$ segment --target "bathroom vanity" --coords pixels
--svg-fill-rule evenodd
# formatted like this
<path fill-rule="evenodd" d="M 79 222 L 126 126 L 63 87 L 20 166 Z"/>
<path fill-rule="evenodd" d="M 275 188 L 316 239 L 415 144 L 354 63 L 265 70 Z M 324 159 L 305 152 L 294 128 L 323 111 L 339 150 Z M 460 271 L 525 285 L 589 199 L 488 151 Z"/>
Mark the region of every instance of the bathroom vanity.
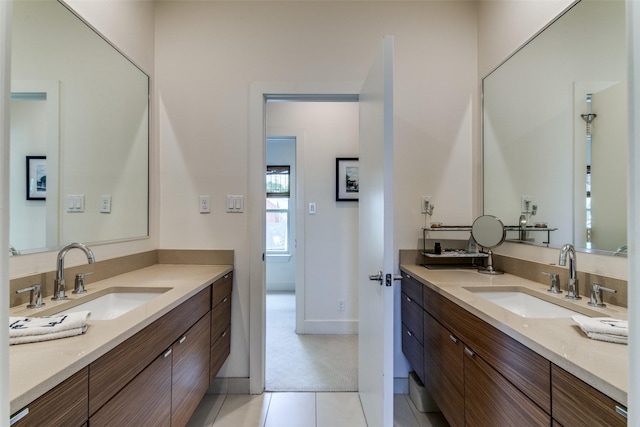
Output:
<path fill-rule="evenodd" d="M 230 352 L 232 266 L 208 265 L 171 265 L 163 264 L 145 268 L 92 284 L 90 288 L 94 293 L 113 286 L 137 288 L 161 287 L 170 289 L 146 303 L 112 320 L 89 320 L 87 333 L 75 337 L 29 344 L 10 346 L 11 374 L 11 414 L 24 413 L 24 417 L 12 425 L 52 425 L 81 426 L 88 422 L 93 426 L 110 425 L 186 425 L 192 414 Z"/>
<path fill-rule="evenodd" d="M 409 362 L 452 426 L 501 425 L 561 425 L 565 427 L 576 425 L 626 426 L 627 370 L 627 346 L 592 340 L 586 337 L 569 317 L 529 318 L 519 316 L 483 298 L 480 291 L 517 288 L 545 296 L 546 286 L 511 275 L 489 276 L 472 271 L 432 271 L 420 266 L 402 265 L 402 348 Z M 627 309 L 612 306 L 596 310 L 588 306 L 585 300 L 567 303 L 560 294 L 557 303 L 591 314 L 627 319 Z"/>

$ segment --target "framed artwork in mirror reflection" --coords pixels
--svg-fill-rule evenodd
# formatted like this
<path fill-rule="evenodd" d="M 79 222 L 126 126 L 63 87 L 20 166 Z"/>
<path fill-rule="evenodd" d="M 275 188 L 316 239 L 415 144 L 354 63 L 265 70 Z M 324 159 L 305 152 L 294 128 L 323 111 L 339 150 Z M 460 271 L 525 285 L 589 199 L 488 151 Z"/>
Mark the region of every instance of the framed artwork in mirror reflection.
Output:
<path fill-rule="evenodd" d="M 47 179 L 46 156 L 26 156 L 26 200 L 46 200 Z"/>
<path fill-rule="evenodd" d="M 336 158 L 336 201 L 359 201 L 359 158 Z"/>

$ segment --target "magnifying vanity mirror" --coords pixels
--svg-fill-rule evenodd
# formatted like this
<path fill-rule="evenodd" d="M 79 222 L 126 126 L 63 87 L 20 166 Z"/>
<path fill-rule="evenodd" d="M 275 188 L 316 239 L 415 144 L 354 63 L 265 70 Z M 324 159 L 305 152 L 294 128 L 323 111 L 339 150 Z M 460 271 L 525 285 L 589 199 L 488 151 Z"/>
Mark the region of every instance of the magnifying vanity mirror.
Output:
<path fill-rule="evenodd" d="M 11 120 L 10 125 L 10 243 L 20 254 L 52 250 L 72 241 L 91 243 L 126 240 L 148 236 L 149 140 L 149 77 L 113 46 L 60 2 L 50 1 L 17 1 L 13 3 Z"/>
<path fill-rule="evenodd" d="M 502 274 L 502 272 L 497 271 L 493 268 L 492 255 L 492 249 L 498 247 L 504 242 L 506 235 L 506 231 L 504 225 L 501 220 L 494 216 L 490 215 L 484 215 L 477 218 L 472 225 L 471 234 L 474 241 L 480 246 L 488 250 L 487 266 L 478 270 L 479 272 L 487 274 Z"/>
<path fill-rule="evenodd" d="M 621 254 L 626 249 L 627 163 L 627 68 L 625 3 L 581 0 L 483 79 L 483 189 L 484 213 L 500 217 L 508 225 L 507 239 L 554 247 L 570 242 L 579 250 Z"/>

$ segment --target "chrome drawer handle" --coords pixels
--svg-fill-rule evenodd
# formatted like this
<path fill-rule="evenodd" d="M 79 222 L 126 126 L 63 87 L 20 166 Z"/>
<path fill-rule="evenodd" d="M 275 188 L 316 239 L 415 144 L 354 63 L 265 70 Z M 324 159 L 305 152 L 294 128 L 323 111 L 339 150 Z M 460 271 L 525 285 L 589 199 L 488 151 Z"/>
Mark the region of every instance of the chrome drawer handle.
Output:
<path fill-rule="evenodd" d="M 222 301 L 222 303 L 226 303 L 228 301 L 228 297 L 225 297 Z"/>
<path fill-rule="evenodd" d="M 449 337 L 451 341 L 457 344 L 459 340 L 454 336 L 450 334 Z"/>
<path fill-rule="evenodd" d="M 412 333 L 411 332 L 407 330 L 407 334 L 409 337 L 413 337 Z"/>
<path fill-rule="evenodd" d="M 468 356 L 473 357 L 475 356 L 475 352 L 474 352 L 470 349 L 467 347 L 465 347 L 464 351 Z"/>
<path fill-rule="evenodd" d="M 181 344 L 186 340 L 187 336 L 185 335 L 179 339 L 179 344 Z"/>
<path fill-rule="evenodd" d="M 406 301 L 408 302 L 412 302 L 412 299 L 410 297 L 406 297 Z"/>
<path fill-rule="evenodd" d="M 411 279 L 411 276 L 408 274 L 407 273 L 405 277 L 408 279 Z"/>
<path fill-rule="evenodd" d="M 163 356 L 165 357 L 163 358 L 167 358 L 170 354 L 171 356 L 172 350 L 171 348 L 169 349 L 165 352 Z"/>
<path fill-rule="evenodd" d="M 628 418 L 627 414 L 627 410 L 617 405 L 616 405 L 615 409 L 617 413 L 624 417 L 626 419 Z"/>
<path fill-rule="evenodd" d="M 229 274 L 228 274 L 224 276 L 224 279 L 227 279 L 229 276 Z"/>
<path fill-rule="evenodd" d="M 16 423 L 21 420 L 29 414 L 29 407 L 25 408 L 21 411 L 10 418 L 10 426 L 14 425 Z"/>

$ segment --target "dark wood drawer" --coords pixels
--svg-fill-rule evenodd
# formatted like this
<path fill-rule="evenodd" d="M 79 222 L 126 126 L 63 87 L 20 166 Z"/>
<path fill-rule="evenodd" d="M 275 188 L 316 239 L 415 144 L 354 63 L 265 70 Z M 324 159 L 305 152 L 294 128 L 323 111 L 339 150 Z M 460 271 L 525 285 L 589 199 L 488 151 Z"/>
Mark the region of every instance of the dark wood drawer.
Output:
<path fill-rule="evenodd" d="M 423 355 L 424 349 L 422 343 L 420 343 L 407 327 L 403 323 L 402 328 L 402 350 L 409 362 L 412 368 L 416 373 L 422 382 L 424 383 L 425 379 L 424 374 L 424 360 Z"/>
<path fill-rule="evenodd" d="M 410 298 L 414 301 L 421 307 L 423 307 L 423 291 L 424 285 L 416 280 L 412 276 L 408 274 L 403 272 L 402 274 L 401 287 L 402 293 L 406 294 Z"/>
<path fill-rule="evenodd" d="M 425 310 L 431 314 L 502 375 L 549 414 L 551 414 L 551 365 L 549 361 L 531 350 L 522 344 L 483 321 L 436 292 L 425 286 L 424 291 Z"/>
<path fill-rule="evenodd" d="M 424 342 L 423 337 L 423 309 L 415 301 L 402 292 L 401 297 L 401 316 L 402 322 L 413 335 L 421 344 Z"/>
<path fill-rule="evenodd" d="M 233 272 L 230 272 L 220 279 L 213 283 L 212 288 L 212 308 L 219 304 L 223 302 L 225 298 L 230 297 L 232 291 L 233 277 Z"/>
<path fill-rule="evenodd" d="M 551 423 L 551 416 L 534 403 L 481 358 L 466 349 L 464 361 L 465 379 L 465 423 L 469 426 L 525 426 L 548 427 Z"/>
<path fill-rule="evenodd" d="M 88 368 L 84 368 L 27 406 L 29 412 L 25 417 L 13 424 L 14 427 L 40 426 L 82 426 L 88 419 Z"/>
<path fill-rule="evenodd" d="M 210 313 L 208 313 L 193 326 L 172 346 L 173 352 L 173 357 L 171 415 L 171 427 L 186 426 L 209 386 L 210 352 Z"/>
<path fill-rule="evenodd" d="M 210 379 L 210 383 L 212 383 L 218 372 L 226 360 L 230 353 L 230 325 L 221 335 L 215 342 L 212 342 L 211 351 Z"/>
<path fill-rule="evenodd" d="M 592 425 L 617 427 L 616 426 L 627 426 L 627 421 L 624 416 L 616 412 L 616 405 L 625 410 L 625 407 L 574 376 L 555 365 L 552 365 L 552 417 L 565 427 Z"/>
<path fill-rule="evenodd" d="M 157 358 L 90 418 L 90 427 L 135 426 L 148 426 L 169 427 L 171 423 L 171 385 L 172 353 L 168 350 Z"/>
<path fill-rule="evenodd" d="M 212 343 L 220 337 L 229 326 L 231 322 L 231 296 L 230 294 L 225 298 L 220 303 L 213 307 L 212 311 L 211 326 L 211 341 Z"/>
<path fill-rule="evenodd" d="M 90 365 L 89 392 L 89 414 L 93 414 L 154 360 L 157 356 L 168 348 L 189 328 L 210 310 L 211 298 L 211 287 L 207 287 L 141 331 L 118 346 Z"/>

